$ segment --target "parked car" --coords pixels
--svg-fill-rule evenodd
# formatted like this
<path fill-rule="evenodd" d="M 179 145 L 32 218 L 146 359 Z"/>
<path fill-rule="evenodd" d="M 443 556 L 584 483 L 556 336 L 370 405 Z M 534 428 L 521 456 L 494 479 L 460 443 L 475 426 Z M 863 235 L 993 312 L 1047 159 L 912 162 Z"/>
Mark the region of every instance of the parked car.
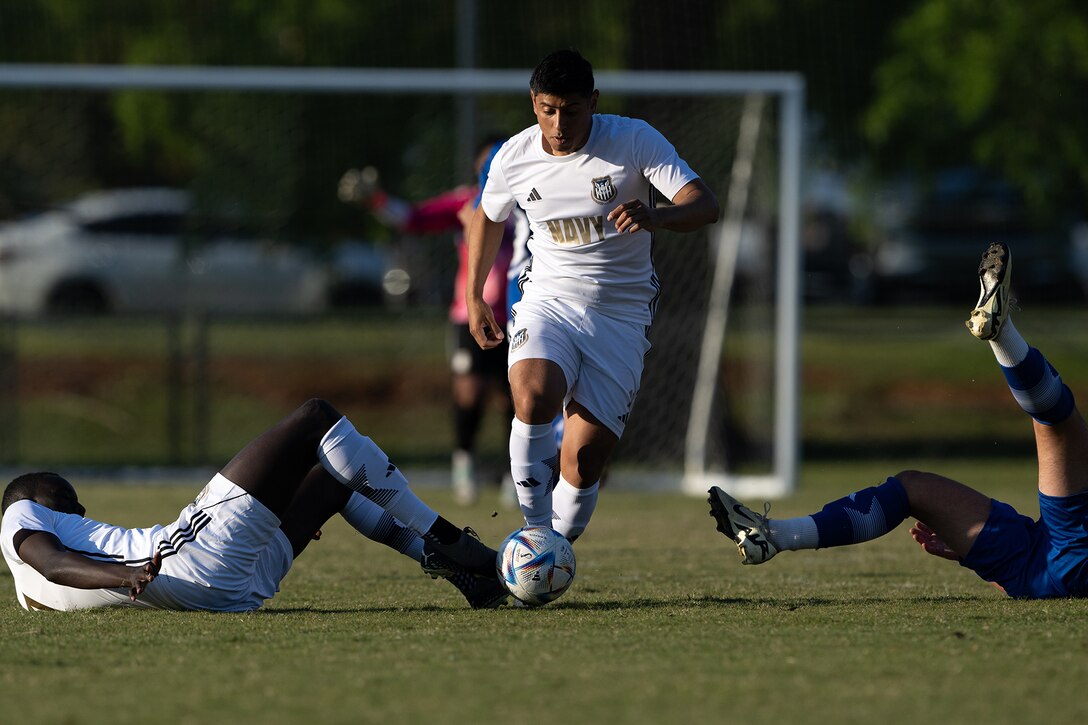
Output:
<path fill-rule="evenodd" d="M 93 192 L 57 209 L 0 225 L 0 311 L 11 314 L 198 311 L 240 313 L 308 313 L 325 309 L 335 288 L 352 288 L 355 299 L 381 300 L 385 264 L 383 255 L 372 246 L 352 244 L 324 261 L 302 249 L 233 231 L 207 218 L 195 218 L 187 192 L 168 188 L 141 188 Z"/>
<path fill-rule="evenodd" d="M 1015 265 L 1014 290 L 1033 299 L 1054 301 L 1082 299 L 1088 287 L 1088 260 L 1075 243 L 1075 227 L 1061 222 L 1043 223 L 1032 218 L 1019 191 L 1006 182 L 989 177 L 973 169 L 950 169 L 938 175 L 932 189 L 898 206 L 898 213 L 885 220 L 883 235 L 875 250 L 873 290 L 877 301 L 894 303 L 960 301 L 981 252 L 993 241 L 1003 241 L 1011 246 Z"/>

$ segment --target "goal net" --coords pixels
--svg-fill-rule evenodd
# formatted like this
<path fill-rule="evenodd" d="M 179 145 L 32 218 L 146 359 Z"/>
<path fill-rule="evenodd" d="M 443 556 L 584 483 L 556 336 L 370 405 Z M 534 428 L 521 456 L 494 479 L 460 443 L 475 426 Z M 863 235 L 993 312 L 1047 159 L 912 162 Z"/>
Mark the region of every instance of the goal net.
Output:
<path fill-rule="evenodd" d="M 229 201 L 239 229 L 325 249 L 346 236 L 379 240 L 411 280 L 409 293 L 387 309 L 403 321 L 426 309 L 438 316 L 452 293 L 454 261 L 452 246 L 417 237 L 396 237 L 365 214 L 336 201 L 336 179 L 349 166 L 374 165 L 387 191 L 410 200 L 432 196 L 470 179 L 469 160 L 475 137 L 490 131 L 514 132 L 532 123 L 527 90 L 529 71 L 278 69 L 0 65 L 0 116 L 16 141 L 0 147 L 7 180 L 0 180 L 0 218 L 12 219 L 95 188 L 172 185 L 190 190 L 197 205 Z M 600 111 L 643 118 L 660 130 L 718 195 L 724 214 L 719 224 L 694 234 L 659 233 L 653 257 L 663 287 L 641 389 L 608 475 L 608 486 L 703 491 L 712 483 L 746 496 L 779 496 L 794 488 L 797 466 L 799 227 L 803 82 L 792 74 L 599 72 Z M 432 415 L 403 402 L 387 418 L 419 421 Z M 416 370 L 417 346 L 397 351 L 395 341 L 382 355 L 404 355 L 404 371 Z M 376 439 L 385 440 L 378 414 L 370 427 Z M 435 450 L 449 449 L 445 431 L 432 443 Z M 496 440 L 490 447 L 501 458 L 506 441 Z M 420 457 L 443 462 L 447 457 L 435 452 Z"/>

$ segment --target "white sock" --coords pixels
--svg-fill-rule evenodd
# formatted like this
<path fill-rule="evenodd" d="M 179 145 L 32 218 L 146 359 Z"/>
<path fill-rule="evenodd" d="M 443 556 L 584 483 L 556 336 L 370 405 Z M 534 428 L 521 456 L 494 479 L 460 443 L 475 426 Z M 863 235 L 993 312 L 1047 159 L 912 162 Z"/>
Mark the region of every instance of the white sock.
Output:
<path fill-rule="evenodd" d="M 553 492 L 552 504 L 553 508 L 553 528 L 573 543 L 585 530 L 591 518 L 598 500 L 600 481 L 587 488 L 581 489 L 576 488 L 560 476 L 559 480 Z"/>
<path fill-rule="evenodd" d="M 819 535 L 815 520 L 809 516 L 787 519 L 768 519 L 768 533 L 772 543 L 780 550 L 817 549 L 819 544 Z"/>
<path fill-rule="evenodd" d="M 989 341 L 997 361 L 1002 367 L 1011 368 L 1025 360 L 1029 351 L 1029 345 L 1014 326 L 1011 317 L 1006 318 L 997 337 Z"/>
<path fill-rule="evenodd" d="M 372 540 L 385 545 L 413 559 L 418 562 L 422 560 L 423 548 L 423 539 L 413 530 L 403 525 L 390 514 L 373 502 L 357 492 L 353 492 L 341 513 L 344 519 L 361 534 Z"/>
<path fill-rule="evenodd" d="M 439 515 L 419 499 L 409 487 L 406 479 L 372 440 L 360 434 L 346 417 L 342 417 L 324 436 L 319 446 L 318 457 L 324 467 L 340 482 L 373 502 L 420 535 L 426 534 L 437 519 Z"/>
<path fill-rule="evenodd" d="M 551 526 L 553 505 L 552 491 L 558 478 L 559 458 L 551 423 L 533 425 L 522 422 L 515 417 L 512 421 L 509 447 L 511 471 L 520 506 L 528 526 Z"/>

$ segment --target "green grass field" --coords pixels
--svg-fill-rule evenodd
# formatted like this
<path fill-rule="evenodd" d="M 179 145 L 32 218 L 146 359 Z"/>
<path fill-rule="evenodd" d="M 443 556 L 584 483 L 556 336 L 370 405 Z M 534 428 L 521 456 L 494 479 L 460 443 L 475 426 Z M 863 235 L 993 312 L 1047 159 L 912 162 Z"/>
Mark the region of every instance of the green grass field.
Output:
<path fill-rule="evenodd" d="M 30 615 L 17 607 L 7 567 L 0 571 L 0 696 L 4 723 L 189 722 L 499 723 L 548 719 L 607 723 L 760 722 L 1082 723 L 1088 707 L 1075 693 L 1088 669 L 1088 601 L 1013 602 L 957 565 L 922 554 L 903 528 L 873 543 L 846 549 L 783 554 L 763 567 L 742 567 L 729 543 L 715 531 L 704 501 L 679 495 L 631 493 L 606 488 L 589 533 L 577 545 L 579 572 L 571 591 L 557 603 L 537 610 L 471 611 L 450 585 L 425 578 L 414 563 L 364 539 L 337 520 L 297 563 L 279 596 L 264 610 L 246 615 L 111 611 Z M 775 517 L 808 514 L 827 501 L 909 467 L 938 470 L 1036 515 L 1030 426 L 1008 396 L 988 352 L 961 329 L 960 311 L 813 310 L 805 320 L 803 427 L 805 458 L 798 492 L 772 506 Z M 196 493 L 195 487 L 101 485 L 80 490 L 90 515 L 129 526 L 168 520 Z M 1026 316 L 1018 326 L 1050 357 L 1077 391 L 1088 382 L 1088 343 L 1079 309 Z M 492 544 L 519 524 L 518 518 L 489 499 L 470 509 L 455 508 L 446 490 L 425 489 L 421 495 L 457 522 L 474 526 Z"/>
<path fill-rule="evenodd" d="M 363 539 L 339 520 L 299 559 L 277 598 L 265 610 L 243 615 L 116 611 L 31 615 L 17 608 L 7 569 L 0 578 L 0 693 L 7 722 L 138 722 L 152 718 L 175 722 L 518 722 L 544 718 L 596 722 L 1011 722 L 1084 722 L 1088 707 L 1075 693 L 1088 666 L 1088 601 L 1012 602 L 959 566 L 918 552 L 904 529 L 863 547 L 784 554 L 762 567 L 741 567 L 734 551 L 714 529 L 702 500 L 673 495 L 605 492 L 591 531 L 578 543 L 578 578 L 564 599 L 538 610 L 471 611 L 449 585 L 423 576 L 413 562 Z M 194 493 L 190 488 L 98 486 L 83 491 L 89 514 L 131 525 L 169 519 Z M 806 513 L 829 497 L 881 479 L 897 467 L 882 463 L 809 466 L 800 493 L 773 506 L 779 516 Z M 963 461 L 942 468 L 1023 507 L 1034 511 L 1030 463 Z M 424 490 L 424 497 L 494 541 L 518 524 L 513 513 L 491 515 L 494 501 L 455 510 L 445 491 Z"/>

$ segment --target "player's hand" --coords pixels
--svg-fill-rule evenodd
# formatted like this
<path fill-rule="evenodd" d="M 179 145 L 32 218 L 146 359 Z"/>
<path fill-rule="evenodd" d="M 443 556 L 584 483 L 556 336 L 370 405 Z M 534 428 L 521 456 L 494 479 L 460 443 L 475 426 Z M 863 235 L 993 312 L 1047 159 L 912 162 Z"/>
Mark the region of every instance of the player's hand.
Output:
<path fill-rule="evenodd" d="M 161 568 L 161 553 L 157 550 L 151 560 L 146 564 L 142 566 L 130 568 L 131 573 L 129 577 L 126 581 L 126 585 L 129 589 L 130 600 L 135 601 L 139 595 L 145 590 L 147 585 L 158 575 Z"/>
<path fill-rule="evenodd" d="M 342 176 L 339 182 L 337 193 L 340 200 L 346 203 L 367 203 L 378 189 L 379 172 L 372 166 L 368 166 L 362 169 L 349 169 Z"/>
<path fill-rule="evenodd" d="M 613 222 L 618 232 L 623 233 L 633 233 L 644 230 L 654 232 L 658 227 L 655 209 L 636 199 L 625 202 L 619 205 L 608 214 L 607 220 Z"/>
<path fill-rule="evenodd" d="M 932 528 L 921 522 L 917 522 L 909 531 L 912 537 L 922 548 L 926 553 L 943 558 L 955 561 L 960 561 L 960 556 L 940 538 Z"/>
<path fill-rule="evenodd" d="M 467 301 L 470 333 L 482 349 L 492 349 L 500 345 L 505 336 L 494 316 L 493 310 L 487 303 L 479 299 Z"/>

